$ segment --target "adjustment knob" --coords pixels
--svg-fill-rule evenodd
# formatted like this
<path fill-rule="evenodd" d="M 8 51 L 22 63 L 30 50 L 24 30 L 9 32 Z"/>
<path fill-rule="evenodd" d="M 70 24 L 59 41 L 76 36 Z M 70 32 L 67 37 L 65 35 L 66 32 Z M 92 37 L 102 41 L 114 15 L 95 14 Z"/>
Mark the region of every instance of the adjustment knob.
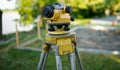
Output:
<path fill-rule="evenodd" d="M 70 20 L 73 21 L 74 21 L 74 17 L 71 17 Z"/>
<path fill-rule="evenodd" d="M 67 13 L 72 13 L 72 7 L 70 6 L 66 6 L 65 11 Z"/>

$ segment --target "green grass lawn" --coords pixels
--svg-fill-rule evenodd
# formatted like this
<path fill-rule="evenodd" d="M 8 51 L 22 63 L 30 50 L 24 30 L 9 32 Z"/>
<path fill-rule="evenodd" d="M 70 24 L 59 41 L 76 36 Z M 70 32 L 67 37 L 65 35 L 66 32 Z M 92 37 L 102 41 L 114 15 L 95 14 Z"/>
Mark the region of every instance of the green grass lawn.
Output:
<path fill-rule="evenodd" d="M 24 50 L 19 50 L 13 48 L 9 49 L 9 50 L 5 52 L 1 52 L 0 55 L 0 70 L 36 70 L 37 68 L 38 63 L 40 55 L 40 52 L 35 52 Z M 81 59 L 85 70 L 119 70 L 120 68 L 120 55 L 118 56 L 111 55 L 99 54 L 85 53 L 84 52 L 80 53 L 81 55 Z M 53 53 L 51 53 L 48 57 L 47 63 L 46 66 L 46 70 L 56 70 L 55 59 L 55 57 Z M 64 66 L 63 67 L 64 70 L 70 70 L 68 61 L 66 57 L 67 56 L 62 56 L 62 62 Z"/>
<path fill-rule="evenodd" d="M 34 30 L 27 32 L 19 32 L 19 45 L 33 39 L 37 37 L 38 37 L 37 30 L 37 28 L 34 28 Z M 0 49 L 3 49 L 9 46 L 9 47 L 14 46 L 16 46 L 16 41 L 15 37 L 16 37 L 15 33 L 11 33 L 13 34 L 4 35 L 2 36 L 0 40 L 1 40 L 5 41 L 6 39 L 6 41 L 12 38 L 14 38 L 14 40 L 12 40 L 7 43 L 2 44 L 1 42 L 0 47 Z M 34 47 L 39 47 L 41 43 L 41 41 L 39 40 L 36 41 L 31 44 L 28 44 L 28 47 L 32 47 L 31 46 L 33 47 L 34 44 Z M 42 28 L 41 31 L 41 35 L 43 39 L 45 36 L 45 29 Z"/>

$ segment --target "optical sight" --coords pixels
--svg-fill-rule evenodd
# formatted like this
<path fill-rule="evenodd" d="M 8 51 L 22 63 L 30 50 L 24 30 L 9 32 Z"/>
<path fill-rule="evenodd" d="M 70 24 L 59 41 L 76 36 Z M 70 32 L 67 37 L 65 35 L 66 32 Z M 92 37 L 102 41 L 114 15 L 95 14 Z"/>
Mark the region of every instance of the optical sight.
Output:
<path fill-rule="evenodd" d="M 42 10 L 42 14 L 45 18 L 47 21 L 49 27 L 48 30 L 49 32 L 47 33 L 52 34 L 64 34 L 69 33 L 69 29 L 70 31 L 69 27 L 70 21 L 74 21 L 74 19 L 72 16 L 71 18 L 72 8 L 71 6 L 66 6 L 60 3 L 55 3 L 52 5 L 48 5 L 44 6 Z"/>

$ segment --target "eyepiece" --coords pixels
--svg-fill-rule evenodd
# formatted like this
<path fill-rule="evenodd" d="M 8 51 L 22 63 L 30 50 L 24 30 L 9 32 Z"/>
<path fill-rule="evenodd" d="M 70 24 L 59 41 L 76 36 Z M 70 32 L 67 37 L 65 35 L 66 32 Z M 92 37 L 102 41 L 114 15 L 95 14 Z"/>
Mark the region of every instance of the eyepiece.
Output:
<path fill-rule="evenodd" d="M 42 11 L 42 15 L 47 18 L 51 18 L 53 16 L 54 12 L 54 7 L 52 6 L 45 6 Z"/>

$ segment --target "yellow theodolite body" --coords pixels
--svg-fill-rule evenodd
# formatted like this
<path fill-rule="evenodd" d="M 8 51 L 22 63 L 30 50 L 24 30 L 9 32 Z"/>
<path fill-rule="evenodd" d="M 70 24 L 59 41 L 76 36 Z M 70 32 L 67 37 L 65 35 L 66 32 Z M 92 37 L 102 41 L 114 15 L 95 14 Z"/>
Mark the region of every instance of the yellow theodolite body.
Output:
<path fill-rule="evenodd" d="M 43 9 L 43 13 L 42 11 L 43 16 L 45 16 L 46 21 L 47 19 L 48 29 L 48 34 L 46 35 L 45 42 L 43 49 L 43 52 L 48 52 L 50 49 L 51 44 L 54 45 L 54 44 L 57 45 L 58 50 L 59 54 L 60 55 L 69 54 L 67 53 L 72 53 L 74 51 L 75 45 L 75 34 L 72 34 L 69 32 L 70 28 L 69 30 L 70 21 L 74 21 L 74 20 L 71 16 L 71 14 L 70 16 L 72 10 L 70 6 L 65 6 L 61 4 L 57 3 L 56 3 L 52 6 L 45 6 Z"/>
<path fill-rule="evenodd" d="M 45 18 L 47 21 L 48 28 L 46 29 L 48 30 L 46 35 L 44 44 L 42 50 L 41 56 L 38 66 L 38 70 L 43 70 L 45 69 L 45 65 L 47 60 L 48 54 L 49 53 L 51 49 L 55 52 L 56 64 L 56 70 L 62 70 L 62 65 L 63 67 L 61 59 L 62 54 L 63 55 L 67 55 L 69 60 L 70 65 L 69 65 L 71 68 L 71 70 L 75 70 L 78 69 L 78 68 L 75 67 L 79 67 L 79 68 L 79 70 L 83 70 L 82 66 L 80 62 L 79 54 L 77 50 L 76 41 L 75 33 L 68 31 L 70 30 L 69 25 L 70 25 L 70 21 L 74 21 L 74 19 L 75 18 L 71 17 L 71 12 L 72 10 L 70 6 L 66 6 L 61 4 L 62 3 L 56 3 L 51 6 L 47 5 L 43 8 L 42 13 L 42 14 Z M 76 61 L 77 59 L 77 63 Z"/>
<path fill-rule="evenodd" d="M 66 13 L 64 9 L 60 9 L 62 10 L 54 10 L 54 14 L 53 17 L 49 18 L 44 18 L 48 20 L 47 21 L 53 24 L 59 24 L 66 23 L 70 23 L 71 20 L 69 19 L 71 18 L 69 13 Z"/>
<path fill-rule="evenodd" d="M 52 18 L 44 18 L 47 19 L 47 22 L 52 24 L 57 25 L 66 23 L 69 24 L 70 22 L 70 14 L 65 12 L 65 10 L 54 10 L 54 14 Z M 49 34 L 65 34 L 69 33 L 69 31 L 65 31 L 63 30 L 64 26 L 63 27 L 58 29 L 59 28 L 55 28 L 55 31 L 48 31 Z"/>

